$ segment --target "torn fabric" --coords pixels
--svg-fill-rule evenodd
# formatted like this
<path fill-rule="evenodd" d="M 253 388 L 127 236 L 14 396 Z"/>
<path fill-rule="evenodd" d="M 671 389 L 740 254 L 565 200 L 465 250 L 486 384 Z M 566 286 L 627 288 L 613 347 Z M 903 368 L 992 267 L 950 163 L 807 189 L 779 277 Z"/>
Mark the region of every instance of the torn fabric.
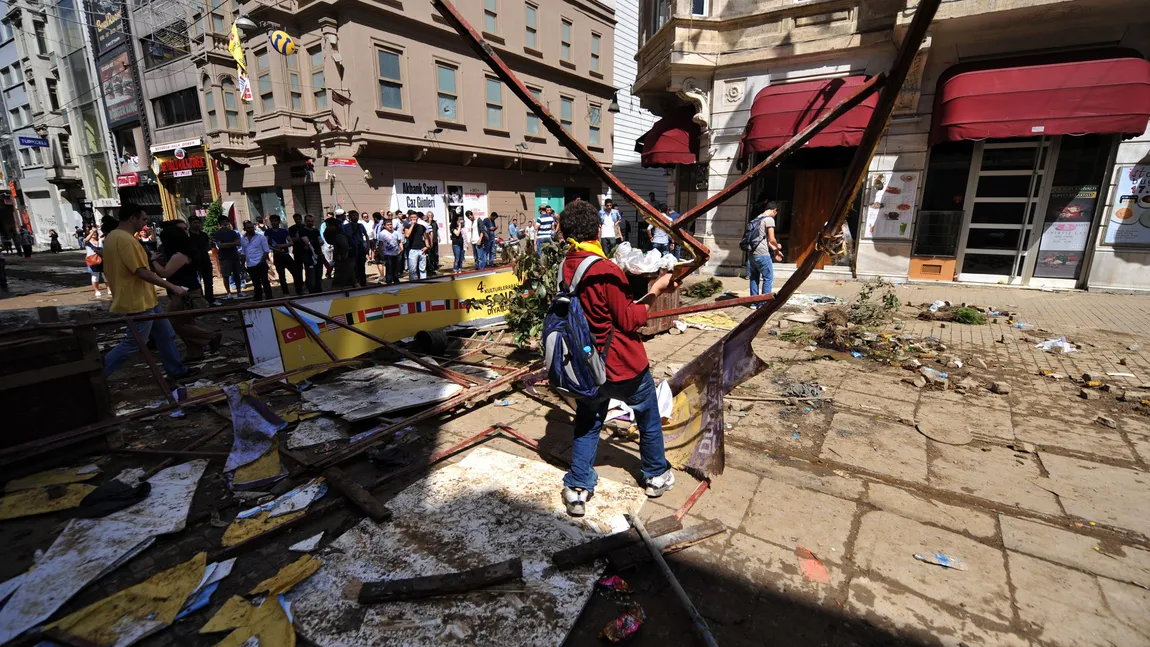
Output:
<path fill-rule="evenodd" d="M 224 468 L 224 472 L 230 472 L 242 466 L 255 461 L 268 452 L 272 439 L 278 431 L 286 426 L 285 422 L 259 400 L 247 394 L 243 385 L 231 385 L 223 388 L 227 397 L 234 430 L 234 443 Z"/>

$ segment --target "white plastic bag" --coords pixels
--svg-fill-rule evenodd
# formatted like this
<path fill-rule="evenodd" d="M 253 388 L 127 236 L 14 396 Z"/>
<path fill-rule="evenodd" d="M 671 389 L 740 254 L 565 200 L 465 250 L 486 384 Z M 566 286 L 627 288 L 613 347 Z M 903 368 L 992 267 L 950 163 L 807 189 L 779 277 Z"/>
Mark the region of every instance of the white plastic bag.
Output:
<path fill-rule="evenodd" d="M 1036 345 L 1035 348 L 1048 352 L 1060 352 L 1064 354 L 1078 351 L 1067 341 L 1065 337 L 1059 337 L 1061 338 L 1047 340 Z"/>
<path fill-rule="evenodd" d="M 673 395 L 668 382 L 665 380 L 658 383 L 656 391 L 660 417 L 664 419 L 668 419 L 672 416 L 673 410 Z"/>

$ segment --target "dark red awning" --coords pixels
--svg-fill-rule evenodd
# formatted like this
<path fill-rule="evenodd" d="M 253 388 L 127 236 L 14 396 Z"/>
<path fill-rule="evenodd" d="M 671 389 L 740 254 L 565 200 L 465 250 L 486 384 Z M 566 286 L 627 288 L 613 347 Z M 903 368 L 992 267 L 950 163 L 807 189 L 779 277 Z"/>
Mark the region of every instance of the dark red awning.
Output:
<path fill-rule="evenodd" d="M 867 80 L 865 76 L 852 76 L 836 79 L 771 85 L 759 91 L 751 105 L 751 115 L 742 139 L 740 157 L 751 152 L 768 152 L 780 147 L 824 112 L 836 106 Z M 808 147 L 857 146 L 877 102 L 877 94 L 872 94 L 863 102 L 830 124 L 807 143 Z"/>
<path fill-rule="evenodd" d="M 939 84 L 932 120 L 931 144 L 949 141 L 996 138 L 1119 133 L 1130 137 L 1144 133 L 1150 118 L 1150 62 L 1140 58 L 1124 57 L 970 71 L 954 74 Z"/>
<path fill-rule="evenodd" d="M 636 152 L 642 154 L 642 167 L 670 167 L 680 164 L 695 164 L 698 158 L 700 127 L 692 118 L 695 112 L 693 108 L 676 112 L 657 121 L 649 131 L 636 140 Z"/>

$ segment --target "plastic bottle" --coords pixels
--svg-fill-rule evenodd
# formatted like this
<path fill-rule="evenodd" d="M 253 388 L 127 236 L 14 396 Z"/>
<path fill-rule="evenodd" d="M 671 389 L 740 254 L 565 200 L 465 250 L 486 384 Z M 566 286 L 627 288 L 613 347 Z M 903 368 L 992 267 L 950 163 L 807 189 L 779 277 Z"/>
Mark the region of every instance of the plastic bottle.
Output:
<path fill-rule="evenodd" d="M 1034 324 L 1022 323 L 1013 323 L 1010 327 L 1022 330 L 1029 330 L 1034 328 Z"/>
<path fill-rule="evenodd" d="M 948 374 L 936 370 L 927 366 L 923 366 L 919 368 L 921 375 L 929 380 L 934 379 L 946 380 L 948 378 Z"/>

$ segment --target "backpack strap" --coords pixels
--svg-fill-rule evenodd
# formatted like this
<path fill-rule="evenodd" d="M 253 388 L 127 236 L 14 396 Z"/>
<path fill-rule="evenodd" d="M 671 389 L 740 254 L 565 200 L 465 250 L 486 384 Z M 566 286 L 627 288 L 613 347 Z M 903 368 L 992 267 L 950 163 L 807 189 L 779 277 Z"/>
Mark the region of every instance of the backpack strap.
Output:
<path fill-rule="evenodd" d="M 588 269 L 597 262 L 605 259 L 596 255 L 591 255 L 581 261 L 576 271 L 572 281 L 568 288 L 570 293 L 574 294 L 577 290 Z M 560 269 L 560 282 L 562 279 L 562 266 Z"/>

